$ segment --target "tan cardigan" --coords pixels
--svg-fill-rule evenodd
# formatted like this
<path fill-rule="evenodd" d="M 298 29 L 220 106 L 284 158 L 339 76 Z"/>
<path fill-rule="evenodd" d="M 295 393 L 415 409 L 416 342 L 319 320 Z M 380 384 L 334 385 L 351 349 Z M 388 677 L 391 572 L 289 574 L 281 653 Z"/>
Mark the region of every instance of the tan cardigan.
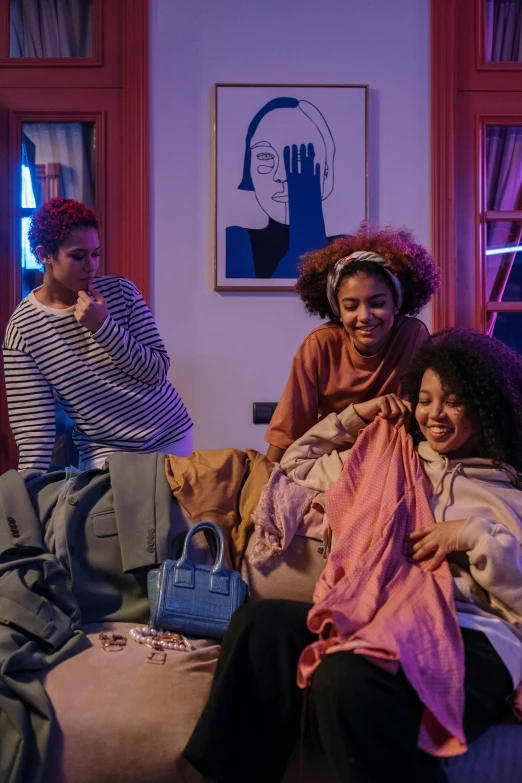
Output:
<path fill-rule="evenodd" d="M 450 460 L 434 452 L 425 441 L 417 448 L 431 491 L 431 508 L 436 521 L 467 519 L 460 535 L 460 542 L 465 548 L 470 563 L 462 564 L 462 553 L 458 553 L 451 566 L 455 581 L 455 598 L 458 611 L 486 615 L 501 616 L 522 641 L 522 493 L 517 473 L 508 466 L 498 469 L 487 459 Z M 281 462 L 282 469 L 297 483 L 325 492 L 340 475 L 350 445 L 354 443 L 359 431 L 368 425 L 357 414 L 352 404 L 340 414 L 331 414 L 312 428 L 288 449 Z"/>

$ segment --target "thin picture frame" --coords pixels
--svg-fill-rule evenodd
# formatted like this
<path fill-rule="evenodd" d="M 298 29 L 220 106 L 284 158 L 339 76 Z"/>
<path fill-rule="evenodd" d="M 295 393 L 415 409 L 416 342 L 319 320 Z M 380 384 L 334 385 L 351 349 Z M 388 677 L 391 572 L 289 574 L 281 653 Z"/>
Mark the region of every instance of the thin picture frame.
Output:
<path fill-rule="evenodd" d="M 217 83 L 214 92 L 214 178 L 215 184 L 214 249 L 214 291 L 267 292 L 294 291 L 299 259 L 305 252 L 322 247 L 335 237 L 356 229 L 368 215 L 368 179 L 369 85 L 259 84 Z"/>

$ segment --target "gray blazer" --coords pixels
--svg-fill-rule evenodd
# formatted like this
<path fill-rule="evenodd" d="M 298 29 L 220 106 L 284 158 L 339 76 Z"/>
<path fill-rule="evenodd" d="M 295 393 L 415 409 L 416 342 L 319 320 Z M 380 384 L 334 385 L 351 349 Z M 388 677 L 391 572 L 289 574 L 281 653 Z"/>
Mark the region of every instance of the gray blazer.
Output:
<path fill-rule="evenodd" d="M 148 604 L 146 588 L 146 572 L 169 557 L 177 557 L 191 520 L 174 500 L 165 476 L 164 455 L 157 453 L 149 454 L 115 453 L 109 457 L 105 468 L 81 472 L 69 478 L 65 470 L 23 479 L 15 470 L 0 476 L 0 558 L 6 549 L 15 552 L 27 547 L 55 554 L 68 572 L 68 585 L 79 602 L 84 623 L 110 620 L 142 623 L 148 621 Z"/>
<path fill-rule="evenodd" d="M 84 642 L 80 624 L 81 616 L 78 603 L 67 585 L 68 575 L 54 555 L 45 553 L 41 527 L 21 477 L 12 471 L 0 477 L 0 782 L 9 783 L 46 783 L 49 763 L 49 739 L 52 728 L 53 710 L 36 673 L 59 662 L 80 648 Z"/>
<path fill-rule="evenodd" d="M 104 469 L 73 473 L 62 471 L 24 478 L 14 470 L 0 476 L 0 779 L 4 783 L 47 783 L 49 738 L 53 723 L 53 711 L 45 692 L 35 672 L 54 665 L 82 647 L 85 642 L 80 623 L 113 620 L 145 623 L 149 613 L 146 586 L 147 571 L 169 557 L 177 557 L 191 521 L 174 501 L 165 476 L 164 454 L 141 455 L 120 453 L 112 455 Z"/>

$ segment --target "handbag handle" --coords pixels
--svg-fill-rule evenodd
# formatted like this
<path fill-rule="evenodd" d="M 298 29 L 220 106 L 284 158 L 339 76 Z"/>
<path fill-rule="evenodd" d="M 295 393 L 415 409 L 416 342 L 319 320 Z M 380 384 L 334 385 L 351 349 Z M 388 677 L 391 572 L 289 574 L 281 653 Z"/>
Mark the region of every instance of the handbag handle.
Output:
<path fill-rule="evenodd" d="M 181 557 L 178 560 L 174 569 L 174 581 L 176 585 L 193 589 L 195 584 L 195 566 L 188 554 L 188 547 L 193 536 L 202 530 L 206 530 L 212 534 L 217 545 L 217 556 L 209 574 L 209 590 L 216 593 L 229 594 L 229 570 L 224 566 L 225 542 L 223 534 L 219 526 L 212 522 L 202 521 L 192 527 L 186 536 Z"/>

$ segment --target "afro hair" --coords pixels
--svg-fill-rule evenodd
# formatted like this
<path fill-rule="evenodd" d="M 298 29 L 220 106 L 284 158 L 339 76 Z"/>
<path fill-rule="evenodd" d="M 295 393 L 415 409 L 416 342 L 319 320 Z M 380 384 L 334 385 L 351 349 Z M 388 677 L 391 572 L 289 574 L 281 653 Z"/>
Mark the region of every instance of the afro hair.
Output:
<path fill-rule="evenodd" d="M 434 260 L 422 245 L 416 243 L 411 232 L 404 228 L 395 230 L 388 226 L 380 230 L 373 227 L 367 222 L 363 222 L 357 232 L 336 239 L 322 249 L 309 252 L 302 257 L 299 277 L 296 284 L 296 289 L 309 313 L 327 319 L 334 320 L 338 317 L 333 313 L 326 295 L 328 274 L 336 261 L 357 251 L 372 251 L 380 255 L 387 263 L 390 271 L 402 283 L 404 295 L 399 315 L 417 315 L 440 286 L 440 272 Z M 359 273 L 367 275 L 370 268 L 367 262 L 355 260 L 344 268 L 340 279 L 351 277 Z M 384 279 L 382 271 L 377 265 L 373 265 L 377 277 Z"/>

